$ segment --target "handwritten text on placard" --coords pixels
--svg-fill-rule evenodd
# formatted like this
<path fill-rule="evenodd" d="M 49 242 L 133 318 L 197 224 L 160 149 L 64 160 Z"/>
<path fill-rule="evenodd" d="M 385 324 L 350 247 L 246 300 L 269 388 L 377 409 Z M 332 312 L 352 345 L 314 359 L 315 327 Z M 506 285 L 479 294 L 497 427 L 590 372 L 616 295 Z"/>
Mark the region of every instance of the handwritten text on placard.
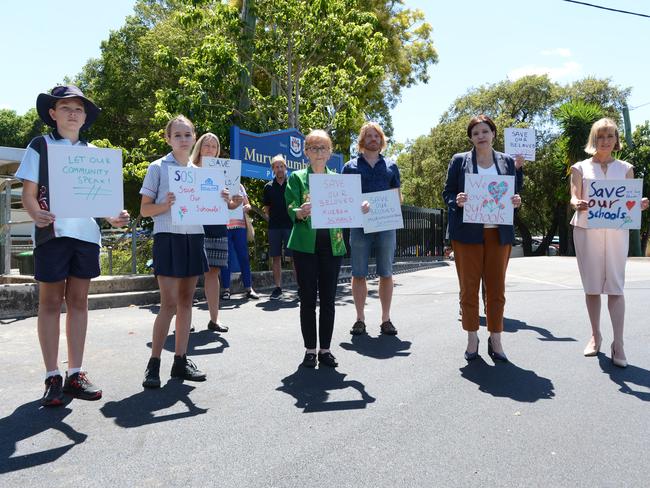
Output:
<path fill-rule="evenodd" d="M 505 152 L 513 156 L 522 155 L 527 161 L 535 161 L 536 141 L 536 134 L 534 129 L 512 128 L 506 128 L 504 132 L 505 146 Z"/>
<path fill-rule="evenodd" d="M 465 179 L 465 192 L 469 197 L 463 208 L 463 223 L 470 223 L 502 225 L 513 225 L 514 210 L 511 199 L 514 194 L 515 176 L 466 174 Z"/>
<path fill-rule="evenodd" d="M 642 179 L 608 180 L 586 180 L 585 182 L 587 194 L 584 198 L 588 202 L 587 219 L 587 227 L 594 228 L 640 229 L 641 217 Z"/>
<path fill-rule="evenodd" d="M 220 193 L 225 187 L 223 171 L 212 168 L 203 168 L 170 166 L 169 171 L 169 186 L 176 198 L 171 210 L 173 225 L 201 225 L 226 224 L 228 220 L 227 206 Z"/>
<path fill-rule="evenodd" d="M 311 211 L 311 220 L 312 228 L 354 228 L 363 226 L 363 221 L 361 209 L 361 184 L 360 175 L 318 174 L 309 174 L 310 197 L 312 206 Z"/>
<path fill-rule="evenodd" d="M 403 228 L 403 222 L 399 192 L 397 189 L 393 189 L 383 191 L 363 193 L 361 198 L 368 201 L 370 206 L 369 212 L 363 215 L 363 222 L 364 233 L 370 233 Z"/>

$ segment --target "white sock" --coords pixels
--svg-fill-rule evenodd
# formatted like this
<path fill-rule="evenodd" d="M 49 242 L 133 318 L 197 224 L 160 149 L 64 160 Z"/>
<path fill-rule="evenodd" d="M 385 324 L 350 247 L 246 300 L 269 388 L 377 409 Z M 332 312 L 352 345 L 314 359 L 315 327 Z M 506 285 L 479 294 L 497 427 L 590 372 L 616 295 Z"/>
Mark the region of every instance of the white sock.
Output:
<path fill-rule="evenodd" d="M 78 373 L 82 371 L 82 368 L 80 367 L 78 368 L 70 368 L 67 370 L 68 376 L 70 376 L 76 373 Z"/>
<path fill-rule="evenodd" d="M 61 375 L 61 373 L 57 368 L 56 370 L 48 371 L 46 373 L 46 377 L 45 379 L 58 375 Z"/>

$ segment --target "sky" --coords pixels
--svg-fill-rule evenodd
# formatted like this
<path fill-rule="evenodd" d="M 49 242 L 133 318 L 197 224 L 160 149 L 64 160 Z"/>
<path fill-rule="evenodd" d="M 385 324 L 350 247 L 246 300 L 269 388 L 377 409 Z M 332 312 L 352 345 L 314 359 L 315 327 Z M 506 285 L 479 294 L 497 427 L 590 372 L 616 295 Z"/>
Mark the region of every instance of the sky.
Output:
<path fill-rule="evenodd" d="M 405 89 L 400 102 L 393 110 L 394 140 L 402 142 L 427 134 L 454 100 L 472 88 L 530 74 L 548 73 L 553 80 L 564 84 L 589 76 L 609 78 L 619 86 L 633 88 L 629 101 L 632 127 L 650 119 L 650 66 L 647 49 L 650 44 L 650 19 L 596 9 L 559 0 L 470 0 L 459 1 L 439 0 L 404 0 L 405 7 L 421 9 L 433 29 L 432 36 L 440 61 L 429 69 L 430 82 Z M 22 114 L 35 105 L 36 96 L 63 81 L 66 76 L 74 77 L 89 59 L 100 55 L 101 41 L 107 39 L 110 31 L 119 29 L 133 9 L 134 0 L 73 0 L 65 2 L 65 13 L 59 3 L 48 0 L 30 0 L 21 2 L 0 1 L 0 13 L 3 23 L 0 40 L 0 108 L 8 108 Z M 590 0 L 591 3 L 650 15 L 650 2 L 646 0 Z"/>

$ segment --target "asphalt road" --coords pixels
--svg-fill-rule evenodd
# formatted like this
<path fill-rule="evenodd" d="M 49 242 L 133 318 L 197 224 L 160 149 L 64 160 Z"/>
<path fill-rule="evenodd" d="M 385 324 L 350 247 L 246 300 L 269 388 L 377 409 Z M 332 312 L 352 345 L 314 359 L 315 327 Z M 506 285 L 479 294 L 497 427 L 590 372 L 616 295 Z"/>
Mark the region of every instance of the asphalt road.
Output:
<path fill-rule="evenodd" d="M 623 371 L 610 364 L 611 327 L 603 300 L 604 352 L 594 359 L 581 356 L 590 331 L 575 261 L 569 257 L 513 258 L 508 271 L 504 347 L 512 363 L 495 365 L 486 354 L 487 332 L 481 329 L 481 358 L 469 364 L 464 361 L 465 337 L 457 320 L 458 288 L 453 264 L 397 276 L 392 318 L 400 333 L 397 337 L 379 337 L 379 305 L 374 281 L 366 312 L 370 336 L 352 339 L 348 332 L 355 316 L 348 283 L 340 285 L 333 348 L 341 367 L 309 370 L 298 367 L 303 355 L 297 302 L 290 296 L 283 302 L 231 300 L 222 307 L 221 317 L 232 329 L 221 336 L 204 329 L 209 317 L 204 303 L 198 305 L 192 319 L 198 330 L 190 338 L 190 355 L 209 378 L 203 383 L 169 381 L 160 390 L 144 391 L 141 386 L 156 307 L 135 307 L 90 311 L 85 365 L 94 381 L 105 390 L 100 402 L 72 401 L 62 408 L 39 409 L 43 369 L 35 328 L 36 318 L 0 322 L 0 373 L 0 487 L 93 486 L 346 487 L 444 487 L 491 486 L 613 487 L 648 486 L 650 395 L 650 332 L 648 321 L 650 293 L 650 261 L 638 259 L 628 261 L 626 351 L 630 366 Z M 171 334 L 162 359 L 163 384 L 172 364 L 173 339 Z M 65 337 L 61 339 L 61 355 L 65 360 Z"/>

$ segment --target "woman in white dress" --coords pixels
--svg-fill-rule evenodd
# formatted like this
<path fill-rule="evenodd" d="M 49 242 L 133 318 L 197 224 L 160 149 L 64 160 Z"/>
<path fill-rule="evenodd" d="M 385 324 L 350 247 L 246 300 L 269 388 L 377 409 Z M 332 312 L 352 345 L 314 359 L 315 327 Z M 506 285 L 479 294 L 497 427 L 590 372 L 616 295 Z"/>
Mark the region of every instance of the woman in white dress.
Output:
<path fill-rule="evenodd" d="M 604 180 L 615 180 L 634 178 L 633 165 L 613 158 L 612 153 L 621 149 L 618 130 L 614 121 L 608 118 L 603 118 L 593 124 L 585 150 L 592 157 L 571 166 L 571 205 L 576 211 L 571 221 L 574 228 L 573 235 L 578 265 L 586 298 L 586 305 L 592 329 L 592 336 L 584 351 L 584 356 L 596 356 L 600 350 L 602 339 L 600 327 L 601 294 L 608 295 L 608 308 L 613 328 L 613 342 L 611 346 L 611 359 L 614 365 L 623 368 L 627 366 L 623 337 L 625 306 L 624 293 L 625 267 L 629 244 L 629 231 L 625 229 L 587 229 L 588 204 L 585 180 L 589 179 Z M 645 210 L 648 206 L 648 199 L 644 197 L 641 208 Z"/>

